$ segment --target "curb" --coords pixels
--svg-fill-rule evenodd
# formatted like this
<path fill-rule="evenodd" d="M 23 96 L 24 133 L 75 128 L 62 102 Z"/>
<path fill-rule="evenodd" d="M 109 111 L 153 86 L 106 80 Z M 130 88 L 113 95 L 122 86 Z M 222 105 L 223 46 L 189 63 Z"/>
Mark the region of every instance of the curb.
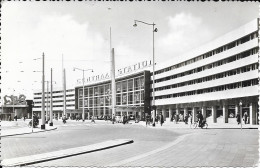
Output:
<path fill-rule="evenodd" d="M 54 127 L 54 128 L 42 130 L 37 131 L 33 132 L 29 132 L 17 133 L 4 135 L 0 135 L 0 137 L 7 137 L 11 136 L 22 135 L 36 133 L 50 131 L 58 129 L 56 128 L 58 127 Z"/>
<path fill-rule="evenodd" d="M 85 146 L 56 151 L 40 154 L 33 155 L 29 156 L 20 157 L 2 160 L 2 166 L 23 166 L 52 160 L 59 159 L 82 154 L 89 153 L 93 152 L 107 149 L 123 145 L 129 144 L 134 142 L 133 140 L 127 139 L 114 139 L 116 140 L 111 140 L 95 144 Z"/>

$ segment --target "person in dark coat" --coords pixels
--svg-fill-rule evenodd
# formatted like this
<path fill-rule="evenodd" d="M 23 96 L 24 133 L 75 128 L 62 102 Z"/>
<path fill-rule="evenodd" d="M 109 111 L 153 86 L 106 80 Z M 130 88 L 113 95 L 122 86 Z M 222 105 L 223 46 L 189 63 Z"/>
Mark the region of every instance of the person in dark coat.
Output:
<path fill-rule="evenodd" d="M 162 126 L 164 122 L 164 118 L 162 114 L 161 112 L 159 117 L 161 126 Z"/>
<path fill-rule="evenodd" d="M 200 113 L 202 112 L 198 112 L 197 117 L 197 119 L 199 123 L 199 127 L 201 127 L 203 119 L 203 115 Z"/>
<path fill-rule="evenodd" d="M 247 124 L 248 116 L 247 112 L 245 112 L 244 115 L 244 123 Z"/>
<path fill-rule="evenodd" d="M 241 120 L 240 119 L 240 115 L 241 114 L 237 113 L 236 118 L 237 123 L 240 124 Z"/>
<path fill-rule="evenodd" d="M 176 112 L 175 117 L 175 123 L 177 124 L 179 120 L 179 116 Z"/>

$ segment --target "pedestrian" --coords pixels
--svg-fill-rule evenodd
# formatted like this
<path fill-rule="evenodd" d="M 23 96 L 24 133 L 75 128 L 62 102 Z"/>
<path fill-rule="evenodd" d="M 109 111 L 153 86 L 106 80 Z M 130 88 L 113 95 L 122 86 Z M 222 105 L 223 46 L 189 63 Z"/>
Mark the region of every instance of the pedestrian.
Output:
<path fill-rule="evenodd" d="M 247 124 L 248 115 L 246 111 L 244 114 L 244 123 Z"/>
<path fill-rule="evenodd" d="M 146 128 L 148 124 L 149 126 L 150 124 L 150 117 L 147 113 L 145 120 L 146 120 Z"/>
<path fill-rule="evenodd" d="M 162 114 L 161 112 L 159 117 L 161 126 L 162 126 L 164 122 L 164 118 Z"/>
<path fill-rule="evenodd" d="M 202 125 L 203 120 L 203 116 L 200 111 L 199 111 L 197 115 L 197 120 L 199 124 L 199 127 L 203 126 Z"/>
<path fill-rule="evenodd" d="M 114 124 L 115 120 L 115 115 L 113 113 L 112 118 L 112 124 Z"/>
<path fill-rule="evenodd" d="M 240 124 L 241 120 L 240 122 L 240 115 L 241 114 L 237 113 L 236 118 L 237 123 Z"/>
<path fill-rule="evenodd" d="M 91 122 L 95 123 L 94 116 L 92 116 Z"/>
<path fill-rule="evenodd" d="M 187 113 L 186 112 L 184 119 L 185 124 L 188 124 L 188 119 L 189 117 Z"/>
<path fill-rule="evenodd" d="M 66 122 L 66 117 L 65 114 L 62 118 L 64 125 Z"/>
<path fill-rule="evenodd" d="M 175 122 L 177 125 L 179 118 L 179 116 L 176 112 L 175 117 Z"/>
<path fill-rule="evenodd" d="M 190 113 L 188 117 L 188 122 L 190 125 L 191 127 L 192 123 L 192 115 Z"/>
<path fill-rule="evenodd" d="M 16 114 L 14 118 L 15 120 L 16 122 L 17 120 L 17 116 Z"/>

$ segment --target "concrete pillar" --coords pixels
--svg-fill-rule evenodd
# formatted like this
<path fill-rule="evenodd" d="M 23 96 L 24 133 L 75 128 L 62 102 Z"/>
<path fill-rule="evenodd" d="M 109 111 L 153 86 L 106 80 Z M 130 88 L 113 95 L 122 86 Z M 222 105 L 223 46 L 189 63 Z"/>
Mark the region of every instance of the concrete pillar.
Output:
<path fill-rule="evenodd" d="M 176 114 L 179 114 L 180 111 L 179 108 L 176 108 Z"/>
<path fill-rule="evenodd" d="M 186 108 L 188 107 L 184 108 L 184 116 L 188 115 L 188 108 Z"/>
<path fill-rule="evenodd" d="M 30 116 L 30 113 L 27 113 L 27 117 L 29 120 Z"/>
<path fill-rule="evenodd" d="M 238 113 L 239 115 L 239 105 L 237 103 L 235 106 L 235 115 L 236 117 Z"/>
<path fill-rule="evenodd" d="M 250 121 L 251 126 L 252 125 L 256 125 L 256 105 L 254 103 L 250 103 L 249 113 Z"/>
<path fill-rule="evenodd" d="M 162 110 L 162 114 L 165 122 L 166 119 L 166 109 L 164 108 Z"/>
<path fill-rule="evenodd" d="M 195 107 L 193 107 L 192 112 L 192 123 L 194 123 L 194 121 L 198 120 L 196 119 L 197 113 L 197 108 Z"/>
<path fill-rule="evenodd" d="M 60 112 L 58 112 L 58 119 L 60 119 Z"/>
<path fill-rule="evenodd" d="M 216 110 L 216 106 L 212 106 L 212 111 L 213 123 L 217 123 Z"/>
<path fill-rule="evenodd" d="M 203 119 L 206 120 L 206 107 L 204 106 L 202 107 L 201 108 L 201 112 L 203 116 Z"/>
<path fill-rule="evenodd" d="M 228 121 L 228 106 L 224 105 L 223 108 L 223 123 L 227 123 Z"/>
<path fill-rule="evenodd" d="M 173 108 L 169 107 L 169 117 L 171 122 L 173 121 L 171 119 L 173 118 L 172 113 L 172 109 Z"/>

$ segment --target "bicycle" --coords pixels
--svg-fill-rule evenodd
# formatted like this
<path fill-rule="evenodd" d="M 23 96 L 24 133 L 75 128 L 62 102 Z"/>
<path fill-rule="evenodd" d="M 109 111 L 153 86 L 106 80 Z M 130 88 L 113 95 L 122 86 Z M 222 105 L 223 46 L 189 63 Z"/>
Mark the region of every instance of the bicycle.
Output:
<path fill-rule="evenodd" d="M 37 127 L 39 123 L 36 121 L 34 121 L 33 124 L 33 128 L 36 128 Z M 28 127 L 31 128 L 32 126 L 32 120 L 28 123 Z"/>
<path fill-rule="evenodd" d="M 206 128 L 207 130 L 208 125 L 206 121 L 204 121 L 202 122 L 200 127 L 202 128 L 200 129 Z M 197 121 L 195 122 L 190 126 L 194 129 L 196 128 L 199 127 L 199 122 Z"/>

